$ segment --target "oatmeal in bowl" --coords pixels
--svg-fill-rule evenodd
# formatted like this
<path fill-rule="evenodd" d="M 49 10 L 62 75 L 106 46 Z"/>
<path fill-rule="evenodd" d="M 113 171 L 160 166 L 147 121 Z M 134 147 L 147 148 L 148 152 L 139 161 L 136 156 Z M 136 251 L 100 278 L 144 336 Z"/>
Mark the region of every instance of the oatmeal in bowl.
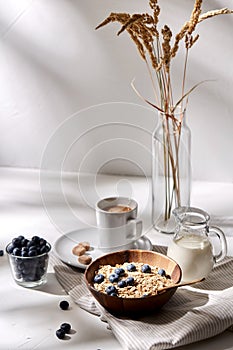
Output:
<path fill-rule="evenodd" d="M 162 291 L 163 287 L 168 287 L 180 282 L 181 278 L 181 270 L 179 266 L 175 261 L 164 255 L 153 251 L 133 250 L 125 250 L 104 255 L 91 263 L 88 267 L 85 273 L 85 277 L 86 283 L 91 293 L 104 308 L 115 315 L 124 316 L 129 316 L 134 317 L 138 315 L 143 315 L 155 312 L 163 306 L 172 296 L 176 292 L 176 287 L 171 289 Z"/>

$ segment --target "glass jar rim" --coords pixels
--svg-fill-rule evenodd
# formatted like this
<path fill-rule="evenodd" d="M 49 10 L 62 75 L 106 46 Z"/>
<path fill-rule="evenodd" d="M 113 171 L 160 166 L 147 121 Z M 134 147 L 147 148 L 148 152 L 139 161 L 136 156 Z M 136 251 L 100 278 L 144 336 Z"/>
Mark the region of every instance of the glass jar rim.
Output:
<path fill-rule="evenodd" d="M 20 255 L 15 255 L 11 253 L 9 253 L 7 249 L 8 247 L 11 243 L 10 241 L 6 246 L 5 250 L 8 256 L 10 257 L 22 259 L 33 259 L 38 258 L 44 256 L 50 252 L 52 247 L 51 248 L 51 244 L 47 242 L 46 245 L 47 247 L 48 245 L 49 250 L 41 254 L 40 254 L 33 256 L 28 256 L 24 257 Z"/>

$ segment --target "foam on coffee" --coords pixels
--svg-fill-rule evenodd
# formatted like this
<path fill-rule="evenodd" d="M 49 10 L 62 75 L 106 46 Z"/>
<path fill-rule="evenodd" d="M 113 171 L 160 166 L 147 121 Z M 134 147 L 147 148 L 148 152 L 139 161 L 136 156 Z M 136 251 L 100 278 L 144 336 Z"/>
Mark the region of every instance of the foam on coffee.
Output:
<path fill-rule="evenodd" d="M 119 213 L 128 212 L 132 210 L 132 208 L 131 207 L 119 204 L 119 205 L 112 206 L 105 208 L 105 211 L 115 213 Z"/>

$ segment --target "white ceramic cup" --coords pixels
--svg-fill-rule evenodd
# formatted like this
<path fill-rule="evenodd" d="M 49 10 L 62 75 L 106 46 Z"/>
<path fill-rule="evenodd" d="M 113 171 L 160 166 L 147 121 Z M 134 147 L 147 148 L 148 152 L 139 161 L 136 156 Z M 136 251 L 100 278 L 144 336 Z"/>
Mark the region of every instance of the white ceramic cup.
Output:
<path fill-rule="evenodd" d="M 133 242 L 140 238 L 142 234 L 142 220 L 137 219 L 137 212 L 138 206 L 136 201 L 132 199 L 125 197 L 112 197 L 102 199 L 97 203 L 96 208 L 96 215 L 98 230 L 98 236 L 99 248 L 102 249 L 109 250 L 116 249 L 123 246 L 128 249 L 132 246 Z M 126 209 L 126 211 L 121 211 L 121 207 Z M 117 211 L 113 210 L 117 206 Z"/>

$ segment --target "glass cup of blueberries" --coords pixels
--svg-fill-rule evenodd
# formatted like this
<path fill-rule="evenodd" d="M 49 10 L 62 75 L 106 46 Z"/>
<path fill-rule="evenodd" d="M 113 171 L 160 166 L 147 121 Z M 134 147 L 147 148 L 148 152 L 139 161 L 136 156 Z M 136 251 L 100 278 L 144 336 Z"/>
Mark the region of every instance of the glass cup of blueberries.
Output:
<path fill-rule="evenodd" d="M 49 253 L 51 249 L 51 245 L 44 239 L 38 236 L 34 236 L 30 239 L 25 238 L 25 237 L 21 235 L 13 239 L 6 247 L 6 250 L 9 260 L 13 277 L 16 283 L 24 287 L 30 287 L 28 288 L 36 287 L 45 283 L 46 283 L 46 279 L 49 256 Z"/>

